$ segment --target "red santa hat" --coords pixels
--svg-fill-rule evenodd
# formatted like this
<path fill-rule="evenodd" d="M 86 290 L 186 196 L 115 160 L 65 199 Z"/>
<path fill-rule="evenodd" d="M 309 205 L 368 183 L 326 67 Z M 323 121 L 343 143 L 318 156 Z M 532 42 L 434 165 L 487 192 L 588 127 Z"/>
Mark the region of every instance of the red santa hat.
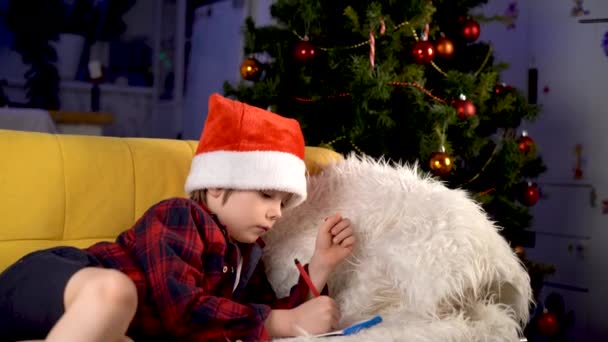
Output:
<path fill-rule="evenodd" d="M 209 98 L 209 111 L 185 186 L 186 193 L 190 194 L 196 190 L 215 188 L 246 190 L 277 190 L 294 194 L 285 207 L 293 207 L 304 201 L 307 195 L 304 156 L 305 144 L 299 123 L 295 120 L 283 117 L 265 110 L 225 98 L 216 93 Z"/>

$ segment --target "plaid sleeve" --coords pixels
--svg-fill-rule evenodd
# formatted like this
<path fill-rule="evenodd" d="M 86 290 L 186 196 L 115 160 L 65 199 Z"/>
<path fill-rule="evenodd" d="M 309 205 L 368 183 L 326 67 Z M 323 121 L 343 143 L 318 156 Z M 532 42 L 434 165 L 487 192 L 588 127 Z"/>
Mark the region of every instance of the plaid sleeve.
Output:
<path fill-rule="evenodd" d="M 212 229 L 212 219 L 187 200 L 169 200 L 158 204 L 140 220 L 135 228 L 136 240 L 136 257 L 146 276 L 148 284 L 148 300 L 152 300 L 157 308 L 164 330 L 172 336 L 181 340 L 193 341 L 222 340 L 237 340 L 250 341 L 259 340 L 265 332 L 263 324 L 270 311 L 270 307 L 266 305 L 243 305 L 225 298 L 208 295 L 200 286 L 203 282 L 203 262 L 201 257 L 205 251 L 205 244 L 201 238 L 202 234 L 207 240 L 221 237 L 198 231 Z"/>
<path fill-rule="evenodd" d="M 258 303 L 263 303 L 268 305 L 273 309 L 290 309 L 296 307 L 306 301 L 310 298 L 310 289 L 302 276 L 300 276 L 297 283 L 290 289 L 290 293 L 287 297 L 281 298 L 277 298 L 276 294 L 268 280 L 265 270 L 264 264 L 260 261 L 257 266 L 251 279 L 248 288 L 249 288 L 247 301 Z M 328 288 L 326 286 L 321 293 L 323 295 L 328 295 Z M 307 273 L 308 271 L 308 264 L 304 266 Z"/>

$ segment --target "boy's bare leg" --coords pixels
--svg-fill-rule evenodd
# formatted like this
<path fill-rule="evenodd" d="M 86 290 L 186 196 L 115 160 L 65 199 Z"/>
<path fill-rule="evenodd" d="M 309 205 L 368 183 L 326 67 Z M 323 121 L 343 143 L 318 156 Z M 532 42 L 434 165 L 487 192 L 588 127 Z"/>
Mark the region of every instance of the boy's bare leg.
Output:
<path fill-rule="evenodd" d="M 47 336 L 46 341 L 58 342 L 85 341 L 96 342 L 119 341 L 128 341 L 125 335 L 137 308 L 137 294 L 135 285 L 128 277 L 119 271 L 107 269 L 90 267 L 81 270 L 74 274 L 68 282 L 64 294 L 65 313 L 56 324 Z"/>

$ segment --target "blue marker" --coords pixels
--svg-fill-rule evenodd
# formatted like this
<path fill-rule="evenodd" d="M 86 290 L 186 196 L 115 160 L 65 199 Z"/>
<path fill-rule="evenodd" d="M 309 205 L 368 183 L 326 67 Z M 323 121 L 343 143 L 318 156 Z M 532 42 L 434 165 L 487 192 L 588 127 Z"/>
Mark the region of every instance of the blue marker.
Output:
<path fill-rule="evenodd" d="M 322 337 L 335 336 L 350 335 L 355 334 L 364 329 L 366 329 L 382 322 L 381 316 L 374 316 L 374 317 L 355 323 L 344 329 L 323 334 L 315 335 L 315 337 Z"/>

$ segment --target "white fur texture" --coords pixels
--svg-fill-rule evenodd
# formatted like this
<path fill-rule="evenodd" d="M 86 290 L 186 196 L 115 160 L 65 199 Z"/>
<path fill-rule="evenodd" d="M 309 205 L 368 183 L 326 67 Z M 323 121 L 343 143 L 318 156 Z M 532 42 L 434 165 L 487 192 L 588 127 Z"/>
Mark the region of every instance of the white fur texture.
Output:
<path fill-rule="evenodd" d="M 358 241 L 351 258 L 338 267 L 329 282 L 330 292 L 341 307 L 343 325 L 377 314 L 383 315 L 384 323 L 350 337 L 332 337 L 323 340 L 392 341 L 517 341 L 523 324 L 527 321 L 532 296 L 527 272 L 479 205 L 472 201 L 464 191 L 449 189 L 434 179 L 417 174 L 413 168 L 350 155 L 344 162 L 330 166 L 320 174 L 310 178 L 308 184 L 308 200 L 298 207 L 286 212 L 283 218 L 266 238 L 265 262 L 270 281 L 280 295 L 285 295 L 297 279 L 297 271 L 292 261 L 295 257 L 306 263 L 312 255 L 317 231 L 324 218 L 336 212 L 351 219 Z M 308 337 L 297 337 L 290 340 L 307 341 Z"/>

